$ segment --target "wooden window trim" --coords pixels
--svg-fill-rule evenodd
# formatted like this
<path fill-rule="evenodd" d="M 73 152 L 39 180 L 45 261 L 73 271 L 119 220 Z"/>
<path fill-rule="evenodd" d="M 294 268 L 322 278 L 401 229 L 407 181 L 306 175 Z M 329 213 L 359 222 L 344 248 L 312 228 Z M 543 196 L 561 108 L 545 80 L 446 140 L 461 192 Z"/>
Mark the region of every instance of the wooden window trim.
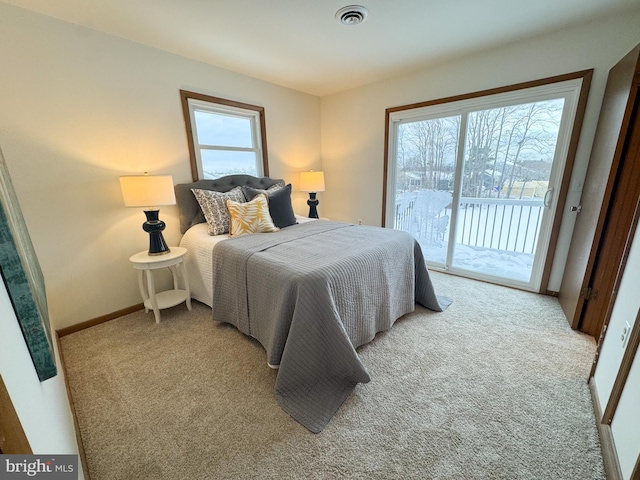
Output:
<path fill-rule="evenodd" d="M 268 165 L 265 111 L 264 107 L 244 103 L 184 90 L 180 90 L 181 102 L 186 130 L 189 152 L 192 177 L 194 182 L 198 180 L 197 156 L 195 150 L 192 125 L 188 101 L 191 99 L 243 109 L 258 112 L 259 116 L 263 171 L 263 176 L 269 176 Z"/>
<path fill-rule="evenodd" d="M 385 226 L 386 222 L 387 188 L 389 153 L 389 130 L 391 114 L 395 112 L 455 102 L 514 91 L 577 79 L 582 79 L 573 127 L 570 135 L 564 173 L 558 194 L 557 210 L 555 214 L 549 241 L 549 246 L 544 263 L 544 267 L 540 285 L 540 292 L 547 293 L 551 270 L 551 266 L 555 255 L 562 217 L 562 212 L 568 195 L 576 154 L 593 73 L 593 69 L 588 69 L 571 73 L 500 87 L 428 101 L 387 108 L 385 114 L 384 162 L 383 175 L 382 218 L 381 226 Z"/>

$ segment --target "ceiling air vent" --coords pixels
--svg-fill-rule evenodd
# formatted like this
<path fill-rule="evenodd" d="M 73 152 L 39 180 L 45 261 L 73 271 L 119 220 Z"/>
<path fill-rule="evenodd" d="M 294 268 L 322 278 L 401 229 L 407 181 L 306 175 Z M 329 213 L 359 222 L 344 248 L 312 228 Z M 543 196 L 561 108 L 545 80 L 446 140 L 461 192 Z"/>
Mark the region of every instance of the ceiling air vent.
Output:
<path fill-rule="evenodd" d="M 356 25 L 361 23 L 367 18 L 368 11 L 365 7 L 357 5 L 351 5 L 342 8 L 336 13 L 335 18 L 341 23 L 345 25 Z"/>

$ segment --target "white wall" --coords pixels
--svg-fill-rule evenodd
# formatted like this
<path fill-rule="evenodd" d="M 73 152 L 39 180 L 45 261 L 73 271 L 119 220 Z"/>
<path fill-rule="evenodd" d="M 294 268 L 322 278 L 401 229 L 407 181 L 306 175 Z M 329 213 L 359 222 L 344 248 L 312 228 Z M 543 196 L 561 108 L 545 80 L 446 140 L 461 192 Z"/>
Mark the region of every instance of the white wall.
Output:
<path fill-rule="evenodd" d="M 117 176 L 145 171 L 173 175 L 176 183 L 190 181 L 187 146 L 178 92 L 182 88 L 265 106 L 271 175 L 297 184 L 297 171 L 322 168 L 326 174 L 327 191 L 320 195 L 320 215 L 335 219 L 379 225 L 382 213 L 384 110 L 389 107 L 434 99 L 590 68 L 595 71 L 573 178 L 584 178 L 608 70 L 640 40 L 640 9 L 599 22 L 502 47 L 407 75 L 322 98 L 318 98 L 0 3 L 0 55 L 4 73 L 0 78 L 0 142 L 43 270 L 55 328 L 61 328 L 103 315 L 140 302 L 135 276 L 127 257 L 146 248 L 147 237 L 139 226 L 145 218 L 140 210 L 122 208 Z M 558 290 L 575 217 L 566 211 L 549 288 Z M 168 224 L 165 236 L 170 245 L 179 242 L 177 207 L 162 207 L 161 216 Z M 297 191 L 293 202 L 298 213 L 307 214 L 306 196 Z M 578 203 L 580 191 L 570 192 L 567 205 Z"/>
<path fill-rule="evenodd" d="M 43 382 L 39 380 L 6 289 L 4 283 L 0 281 L 0 356 L 0 372 L 21 424 L 34 454 L 78 454 L 74 426 L 59 358 L 56 350 L 56 363 L 58 367 L 58 375 Z M 84 478 L 81 470 L 79 479 Z"/>
<path fill-rule="evenodd" d="M 298 171 L 320 168 L 320 102 L 318 98 L 164 52 L 0 3 L 0 142 L 45 278 L 52 320 L 56 329 L 105 315 L 141 302 L 134 270 L 127 259 L 132 254 L 148 248 L 148 236 L 142 230 L 143 210 L 124 208 L 117 176 L 132 173 L 172 174 L 176 184 L 191 181 L 187 144 L 179 91 L 184 89 L 265 106 L 270 176 L 288 180 L 297 191 Z M 161 208 L 161 217 L 167 224 L 164 237 L 171 246 L 177 244 L 180 238 L 176 206 Z M 294 206 L 299 213 L 307 213 L 306 195 L 295 191 Z"/>
<path fill-rule="evenodd" d="M 640 297 L 637 292 L 640 284 L 640 227 L 638 227 L 633 240 L 612 313 L 605 339 L 602 346 L 593 380 L 601 408 L 605 410 L 625 351 L 620 337 L 627 322 L 633 329 L 640 309 Z M 611 424 L 611 429 L 624 478 L 629 480 L 640 451 L 640 436 L 638 432 L 640 425 L 640 370 L 640 354 L 636 353 L 636 357 Z M 634 328 L 640 328 L 639 324 Z"/>
<path fill-rule="evenodd" d="M 623 345 L 620 339 L 626 322 L 633 327 L 637 315 L 640 308 L 640 295 L 638 295 L 638 287 L 640 283 L 640 227 L 636 232 L 629 254 L 609 323 L 605 340 L 602 345 L 597 369 L 594 374 L 594 378 L 597 388 L 600 404 L 604 407 L 610 395 L 624 352 Z"/>
<path fill-rule="evenodd" d="M 640 355 L 636 355 L 619 402 L 616 412 L 611 424 L 611 430 L 620 464 L 622 474 L 624 480 L 631 480 L 633 471 L 640 452 L 640 435 L 638 434 L 640 425 L 640 411 L 638 407 L 640 404 Z"/>
<path fill-rule="evenodd" d="M 384 157 L 385 113 L 386 108 L 443 98 L 591 68 L 595 70 L 574 169 L 574 179 L 583 179 L 585 174 L 607 76 L 609 69 L 640 41 L 640 9 L 611 17 L 603 21 L 498 48 L 403 76 L 322 98 L 321 105 L 322 133 L 322 159 L 326 182 L 323 214 L 334 219 L 353 222 L 360 218 L 367 224 L 381 225 Z M 566 213 L 564 220 L 549 288 L 558 291 L 576 214 Z M 567 205 L 579 204 L 580 190 L 569 193 Z"/>
<path fill-rule="evenodd" d="M 135 273 L 127 260 L 131 254 L 146 248 L 147 237 L 139 226 L 144 219 L 143 212 L 122 207 L 118 175 L 145 172 L 173 175 L 176 183 L 191 181 L 187 147 L 178 89 L 185 89 L 265 106 L 271 176 L 283 178 L 297 186 L 297 172 L 313 168 L 325 170 L 327 190 L 320 198 L 320 214 L 335 219 L 380 225 L 382 206 L 385 108 L 471 92 L 594 67 L 595 71 L 573 178 L 584 178 L 608 70 L 640 41 L 640 9 L 596 23 L 524 41 L 321 99 L 0 3 L 0 141 L 45 278 L 52 320 L 58 329 L 119 310 L 140 302 Z M 38 382 L 5 290 L 0 288 L 0 370 L 34 451 L 41 453 L 76 453 L 77 449 L 61 374 L 43 383 Z M 558 289 L 575 216 L 567 214 L 562 227 L 550 288 Z M 596 379 L 605 396 L 621 355 L 602 352 Z M 165 236 L 170 245 L 179 242 L 177 207 L 163 207 L 161 215 L 168 225 Z M 637 389 L 623 396 L 616 421 L 622 425 L 637 401 Z M 611 329 L 623 318 L 636 318 L 632 308 L 617 305 Z M 306 195 L 297 191 L 293 202 L 298 213 L 306 214 Z M 627 267 L 640 271 L 637 245 Z M 567 204 L 578 203 L 580 191 L 571 192 Z M 613 425 L 614 434 L 623 442 L 627 433 Z M 631 375 L 638 379 L 637 360 Z"/>

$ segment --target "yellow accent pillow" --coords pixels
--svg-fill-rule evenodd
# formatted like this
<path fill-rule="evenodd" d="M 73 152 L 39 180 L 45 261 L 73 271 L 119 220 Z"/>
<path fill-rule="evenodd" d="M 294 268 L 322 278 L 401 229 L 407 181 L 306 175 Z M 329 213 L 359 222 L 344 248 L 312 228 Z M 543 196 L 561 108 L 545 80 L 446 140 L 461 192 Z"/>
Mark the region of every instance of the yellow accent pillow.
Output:
<path fill-rule="evenodd" d="M 275 226 L 269 212 L 268 205 L 268 200 L 266 194 L 261 193 L 249 202 L 241 203 L 228 199 L 225 201 L 230 218 L 230 229 L 229 231 L 231 236 L 238 236 L 247 234 L 279 231 L 279 228 Z"/>

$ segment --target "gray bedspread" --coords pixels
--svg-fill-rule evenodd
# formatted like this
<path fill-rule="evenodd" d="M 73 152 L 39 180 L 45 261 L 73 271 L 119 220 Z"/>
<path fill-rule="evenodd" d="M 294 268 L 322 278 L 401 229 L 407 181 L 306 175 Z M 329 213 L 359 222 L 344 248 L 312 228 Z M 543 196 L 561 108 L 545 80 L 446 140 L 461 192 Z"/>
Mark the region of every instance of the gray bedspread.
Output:
<path fill-rule="evenodd" d="M 275 233 L 246 235 L 218 243 L 213 250 L 214 293 L 212 307 L 214 320 L 233 324 L 242 332 L 258 340 L 267 351 L 267 362 L 273 366 L 279 365 L 275 388 L 276 397 L 282 408 L 296 420 L 314 433 L 321 432 L 358 382 L 369 382 L 370 376 L 356 353 L 357 347 L 371 341 L 377 332 L 388 330 L 398 318 L 414 310 L 415 301 L 432 310 L 441 311 L 452 302 L 448 298 L 436 296 L 427 271 L 420 246 L 410 234 L 394 230 L 324 221 L 315 221 L 292 226 Z"/>

